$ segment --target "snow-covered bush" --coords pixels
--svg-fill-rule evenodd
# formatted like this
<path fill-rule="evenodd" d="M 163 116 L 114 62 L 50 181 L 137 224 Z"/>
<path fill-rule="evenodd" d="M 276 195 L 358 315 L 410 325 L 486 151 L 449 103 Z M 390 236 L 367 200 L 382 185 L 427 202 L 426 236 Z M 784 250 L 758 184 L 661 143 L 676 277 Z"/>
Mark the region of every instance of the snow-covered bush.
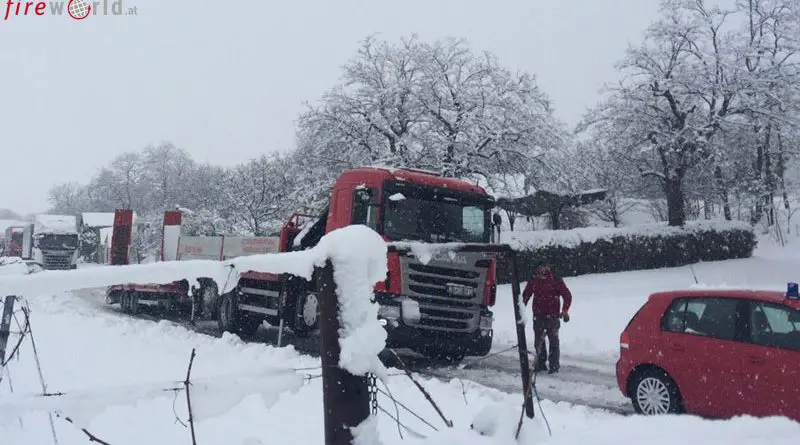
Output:
<path fill-rule="evenodd" d="M 753 228 L 746 223 L 721 221 L 692 221 L 681 227 L 668 227 L 665 223 L 641 226 L 633 228 L 585 228 L 569 230 L 518 232 L 508 232 L 504 235 L 511 238 L 505 240 L 516 250 L 521 273 L 525 275 L 533 271 L 533 262 L 545 260 L 557 274 L 565 276 L 682 266 L 701 261 L 715 261 L 750 257 L 757 243 Z M 498 279 L 501 284 L 509 283 L 511 278 L 511 263 L 502 257 L 498 264 Z"/>

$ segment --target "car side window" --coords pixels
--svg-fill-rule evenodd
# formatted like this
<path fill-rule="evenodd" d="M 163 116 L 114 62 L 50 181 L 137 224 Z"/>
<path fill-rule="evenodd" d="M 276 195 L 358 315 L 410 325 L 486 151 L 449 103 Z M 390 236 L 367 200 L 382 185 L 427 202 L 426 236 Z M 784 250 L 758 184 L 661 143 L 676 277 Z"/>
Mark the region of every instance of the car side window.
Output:
<path fill-rule="evenodd" d="M 662 329 L 669 332 L 686 332 L 686 323 L 685 316 L 686 312 L 687 300 L 683 299 L 676 299 L 669 307 L 665 313 L 663 320 Z"/>
<path fill-rule="evenodd" d="M 737 340 L 737 330 L 740 325 L 737 309 L 741 301 L 733 298 L 701 297 L 689 297 L 676 300 L 665 313 L 663 321 L 663 330 L 671 332 L 675 332 L 706 336 L 713 338 L 725 340 Z"/>
<path fill-rule="evenodd" d="M 800 351 L 800 311 L 780 305 L 753 301 L 751 307 L 749 322 L 749 337 L 751 342 L 758 345 L 796 351 Z"/>

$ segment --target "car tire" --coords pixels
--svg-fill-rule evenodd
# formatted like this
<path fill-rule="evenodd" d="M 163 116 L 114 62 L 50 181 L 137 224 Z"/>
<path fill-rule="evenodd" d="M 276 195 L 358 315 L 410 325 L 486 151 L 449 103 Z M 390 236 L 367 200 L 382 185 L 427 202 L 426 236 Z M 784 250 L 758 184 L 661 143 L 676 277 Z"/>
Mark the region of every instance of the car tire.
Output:
<path fill-rule="evenodd" d="M 678 386 L 667 373 L 660 369 L 647 369 L 636 374 L 631 382 L 629 394 L 636 414 L 655 415 L 677 414 L 683 412 L 681 396 Z"/>

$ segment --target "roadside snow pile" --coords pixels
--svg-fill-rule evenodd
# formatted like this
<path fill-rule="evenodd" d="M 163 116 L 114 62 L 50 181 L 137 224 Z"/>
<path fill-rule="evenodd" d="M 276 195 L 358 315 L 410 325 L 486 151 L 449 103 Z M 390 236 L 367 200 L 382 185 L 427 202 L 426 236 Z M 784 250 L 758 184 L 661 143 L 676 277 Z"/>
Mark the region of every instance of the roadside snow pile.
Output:
<path fill-rule="evenodd" d="M 153 263 L 118 266 L 105 266 L 66 271 L 49 271 L 33 275 L 0 277 L 0 288 L 7 294 L 31 295 L 59 293 L 70 290 L 103 287 L 129 283 L 152 284 L 165 284 L 185 279 L 191 284 L 196 284 L 199 278 L 210 278 L 218 284 L 221 294 L 230 291 L 237 283 L 231 274 L 250 271 L 279 274 L 288 273 L 305 278 L 311 279 L 315 266 L 323 266 L 325 262 L 334 252 L 329 244 L 321 241 L 319 245 L 309 250 L 276 254 L 261 254 L 234 258 L 223 262 L 212 260 L 169 261 Z M 332 237 L 340 241 L 336 246 L 361 255 L 361 251 L 352 250 L 352 246 L 362 244 L 361 238 L 369 236 L 369 232 L 376 233 L 365 226 L 349 226 L 327 234 L 322 240 Z"/>
<path fill-rule="evenodd" d="M 684 227 L 671 227 L 664 223 L 643 225 L 635 227 L 623 228 L 593 227 L 563 230 L 524 231 L 526 232 L 512 231 L 504 232 L 502 236 L 502 242 L 508 244 L 515 250 L 535 250 L 543 247 L 554 246 L 573 248 L 583 243 L 595 243 L 601 240 L 610 242 L 613 238 L 622 237 L 642 237 L 675 236 L 714 231 L 725 231 L 738 230 L 752 232 L 752 227 L 747 223 L 740 221 L 708 220 L 700 220 L 696 221 L 688 221 Z"/>
<path fill-rule="evenodd" d="M 30 273 L 29 266 L 21 258 L 17 257 L 0 257 L 0 276 L 7 275 L 26 275 Z"/>

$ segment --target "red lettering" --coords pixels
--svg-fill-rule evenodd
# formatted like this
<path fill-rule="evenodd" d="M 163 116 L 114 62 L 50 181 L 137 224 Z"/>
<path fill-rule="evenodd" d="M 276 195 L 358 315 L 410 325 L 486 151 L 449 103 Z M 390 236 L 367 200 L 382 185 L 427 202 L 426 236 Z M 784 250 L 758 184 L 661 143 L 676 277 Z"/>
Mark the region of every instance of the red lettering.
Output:
<path fill-rule="evenodd" d="M 35 2 L 26 2 L 25 4 L 24 15 L 28 15 L 28 12 L 32 5 L 33 7 L 34 3 Z"/>
<path fill-rule="evenodd" d="M 36 5 L 35 10 L 35 14 L 38 15 L 44 15 L 46 6 L 46 2 L 38 2 Z"/>

